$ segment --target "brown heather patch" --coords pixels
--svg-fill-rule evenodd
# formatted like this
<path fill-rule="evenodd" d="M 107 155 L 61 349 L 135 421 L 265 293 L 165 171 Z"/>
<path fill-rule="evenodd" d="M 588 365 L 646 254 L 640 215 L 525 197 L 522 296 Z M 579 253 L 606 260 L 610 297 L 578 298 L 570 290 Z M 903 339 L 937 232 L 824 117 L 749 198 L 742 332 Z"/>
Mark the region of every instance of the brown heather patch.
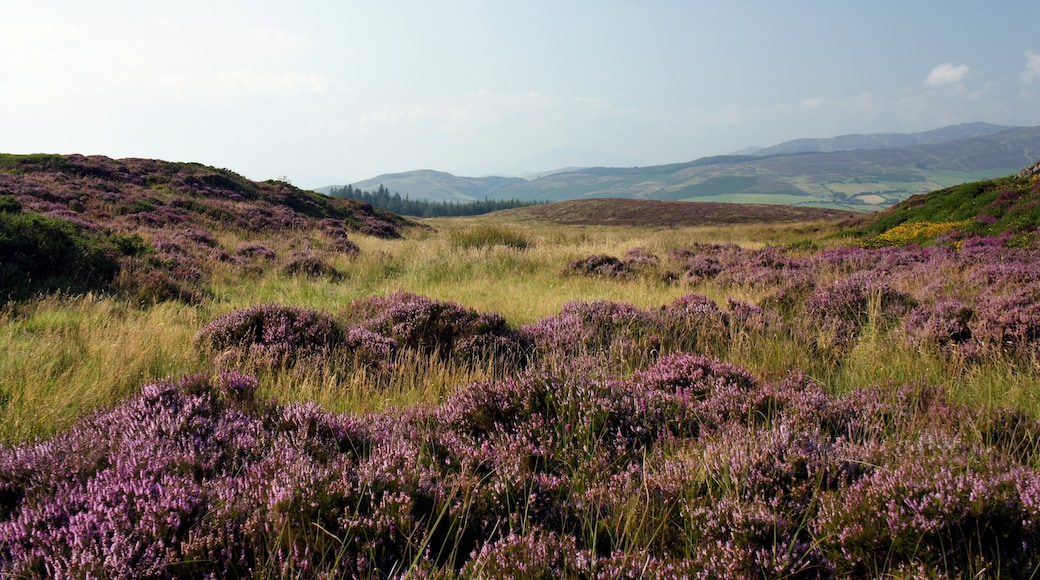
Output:
<path fill-rule="evenodd" d="M 573 225 L 647 226 L 674 227 L 831 221 L 851 218 L 856 213 L 837 210 L 819 208 L 757 204 L 740 204 L 705 202 L 680 202 L 631 199 L 603 198 L 559 202 L 505 211 L 500 213 L 517 221 L 536 221 Z"/>

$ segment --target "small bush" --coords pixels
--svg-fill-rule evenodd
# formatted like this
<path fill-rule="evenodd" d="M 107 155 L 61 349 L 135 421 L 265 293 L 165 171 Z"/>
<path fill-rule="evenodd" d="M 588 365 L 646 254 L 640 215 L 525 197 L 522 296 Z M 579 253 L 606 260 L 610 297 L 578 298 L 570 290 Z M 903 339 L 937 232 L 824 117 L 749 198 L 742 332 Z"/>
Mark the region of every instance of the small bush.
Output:
<path fill-rule="evenodd" d="M 312 278 L 325 278 L 334 280 L 338 280 L 343 276 L 340 272 L 321 258 L 311 253 L 299 253 L 290 257 L 286 264 L 282 267 L 282 274 L 289 276 L 295 276 L 300 275 Z"/>
<path fill-rule="evenodd" d="M 26 297 L 35 291 L 107 289 L 119 272 L 121 257 L 138 255 L 146 250 L 140 237 L 121 235 L 106 231 L 95 231 L 63 219 L 32 213 L 0 213 L 0 299 Z"/>
<path fill-rule="evenodd" d="M 236 249 L 235 254 L 242 257 L 267 261 L 274 260 L 276 257 L 276 252 L 264 245 L 255 243 L 243 245 Z"/>
<path fill-rule="evenodd" d="M 626 264 L 619 259 L 615 257 L 607 255 L 594 255 L 571 262 L 567 269 L 567 273 L 578 275 L 595 276 L 609 278 L 624 278 L 634 273 Z"/>
<path fill-rule="evenodd" d="M 649 352 L 660 347 L 664 323 L 662 316 L 626 304 L 607 301 L 571 302 L 564 305 L 560 314 L 523 327 L 522 332 L 531 339 L 539 355 L 557 357 L 612 352 L 630 355 Z"/>
<path fill-rule="evenodd" d="M 216 355 L 218 359 L 242 360 L 254 363 L 274 365 L 290 364 L 304 358 L 331 354 L 332 349 L 344 343 L 343 333 L 330 316 L 322 312 L 273 304 L 266 304 L 230 312 L 209 323 L 196 337 L 196 344 L 204 353 Z"/>
<path fill-rule="evenodd" d="M 502 316 L 491 313 L 480 313 L 451 302 L 443 302 L 408 293 L 396 293 L 391 295 L 360 300 L 352 303 L 342 316 L 348 323 L 392 339 L 401 347 L 468 362 L 480 362 L 494 359 L 501 363 L 520 362 L 526 350 L 524 337 L 508 325 Z"/>
<path fill-rule="evenodd" d="M 20 213 L 23 208 L 22 204 L 14 196 L 8 195 L 0 195 L 0 213 Z"/>

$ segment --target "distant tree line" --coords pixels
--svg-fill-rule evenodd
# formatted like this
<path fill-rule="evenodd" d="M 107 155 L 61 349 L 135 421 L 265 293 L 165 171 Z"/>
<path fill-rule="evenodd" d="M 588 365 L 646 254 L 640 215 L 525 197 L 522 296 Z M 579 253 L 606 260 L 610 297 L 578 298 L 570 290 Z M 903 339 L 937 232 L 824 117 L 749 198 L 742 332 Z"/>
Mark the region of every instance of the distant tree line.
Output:
<path fill-rule="evenodd" d="M 381 184 L 376 191 L 366 191 L 349 185 L 332 188 L 329 192 L 330 196 L 368 202 L 375 207 L 387 210 L 400 215 L 416 217 L 442 217 L 479 215 L 501 210 L 536 205 L 542 202 L 526 202 L 513 199 L 507 200 L 487 199 L 467 202 L 412 200 L 408 195 L 402 196 L 398 192 L 392 193 Z"/>

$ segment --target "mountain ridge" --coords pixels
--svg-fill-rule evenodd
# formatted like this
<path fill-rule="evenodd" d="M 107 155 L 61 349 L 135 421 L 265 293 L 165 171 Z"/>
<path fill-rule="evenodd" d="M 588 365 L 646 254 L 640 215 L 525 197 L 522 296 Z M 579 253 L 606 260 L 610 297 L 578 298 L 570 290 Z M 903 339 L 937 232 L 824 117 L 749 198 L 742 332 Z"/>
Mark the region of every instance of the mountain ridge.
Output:
<path fill-rule="evenodd" d="M 684 163 L 638 167 L 594 167 L 562 171 L 531 180 L 497 177 L 458 177 L 446 172 L 409 172 L 385 175 L 353 185 L 374 188 L 382 185 L 392 191 L 418 199 L 461 201 L 486 198 L 528 201 L 557 201 L 598 197 L 800 205 L 862 211 L 885 208 L 911 196 L 959 184 L 1009 175 L 1040 158 L 1040 127 L 1006 127 L 982 123 L 968 123 L 914 134 L 913 139 L 939 142 L 828 152 L 768 153 L 708 156 Z M 974 136 L 951 139 L 966 133 Z"/>
<path fill-rule="evenodd" d="M 792 140 L 768 147 L 756 148 L 753 153 L 746 153 L 755 156 L 766 156 L 779 154 L 847 151 L 859 149 L 877 149 L 889 147 L 900 147 L 929 144 L 937 144 L 967 138 L 994 134 L 1015 127 L 981 122 L 972 122 L 943 127 L 936 129 L 912 133 L 877 133 L 840 135 L 828 138 L 804 138 Z"/>

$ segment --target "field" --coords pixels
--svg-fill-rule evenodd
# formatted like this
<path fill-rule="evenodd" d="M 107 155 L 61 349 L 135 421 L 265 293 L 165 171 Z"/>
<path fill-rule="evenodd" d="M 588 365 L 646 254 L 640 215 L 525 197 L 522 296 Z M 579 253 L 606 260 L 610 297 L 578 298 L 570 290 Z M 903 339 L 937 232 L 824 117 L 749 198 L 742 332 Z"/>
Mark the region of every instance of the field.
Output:
<path fill-rule="evenodd" d="M 223 192 L 188 236 L 140 227 L 141 243 L 159 248 L 157 257 L 126 257 L 111 285 L 12 299 L 0 316 L 0 574 L 16 577 L 430 577 L 434 578 L 925 577 L 1033 577 L 1040 569 L 1040 305 L 1040 263 L 1032 237 L 954 234 L 954 226 L 921 221 L 849 237 L 844 213 L 778 220 L 774 209 L 724 219 L 700 205 L 702 221 L 650 226 L 676 214 L 672 205 L 591 201 L 582 224 L 572 206 L 541 216 L 542 206 L 481 217 L 395 224 L 400 237 L 346 206 L 369 231 L 346 234 L 306 203 L 315 216 L 271 235 L 237 226 Z M 190 271 L 194 282 L 157 295 L 130 277 Z M 0 206 L 58 211 L 24 193 Z M 257 199 L 288 195 L 280 184 L 258 188 Z M 141 212 L 178 207 L 155 196 Z M 1008 192 L 991 196 L 1007 207 Z"/>

